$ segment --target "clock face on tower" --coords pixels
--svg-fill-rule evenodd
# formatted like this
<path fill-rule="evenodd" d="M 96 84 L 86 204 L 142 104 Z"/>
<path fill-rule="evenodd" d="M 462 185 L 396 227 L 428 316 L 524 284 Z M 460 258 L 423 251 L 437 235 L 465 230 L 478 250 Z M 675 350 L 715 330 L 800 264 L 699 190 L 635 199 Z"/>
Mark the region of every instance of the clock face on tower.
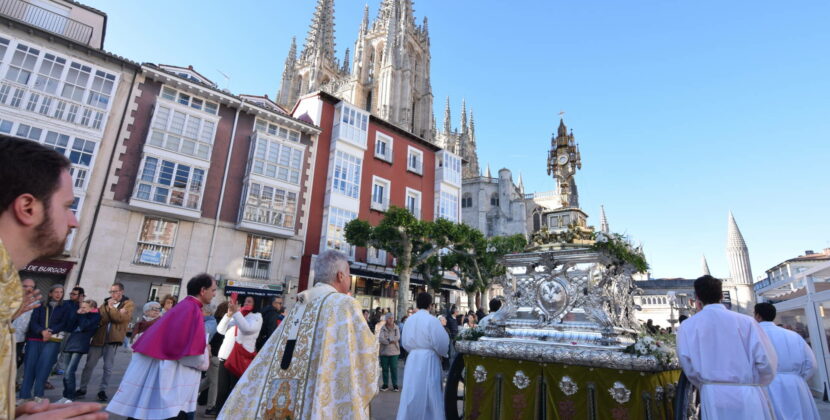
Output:
<path fill-rule="evenodd" d="M 567 163 L 568 161 L 568 156 L 566 155 L 560 155 L 557 160 L 557 162 L 561 165 L 563 165 Z"/>

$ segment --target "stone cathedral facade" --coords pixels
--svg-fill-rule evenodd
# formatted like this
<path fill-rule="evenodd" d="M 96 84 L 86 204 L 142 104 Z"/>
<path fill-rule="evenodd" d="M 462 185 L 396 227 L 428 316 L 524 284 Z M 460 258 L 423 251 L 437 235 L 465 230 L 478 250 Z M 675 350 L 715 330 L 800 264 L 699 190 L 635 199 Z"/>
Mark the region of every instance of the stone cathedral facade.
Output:
<path fill-rule="evenodd" d="M 295 40 L 293 39 L 286 59 L 277 101 L 280 105 L 290 108 L 305 94 L 322 90 L 368 111 L 373 114 L 426 140 L 435 142 L 436 134 L 433 112 L 433 97 L 430 78 L 430 43 L 427 19 L 423 18 L 421 26 L 416 23 L 411 0 L 382 0 L 376 19 L 370 23 L 368 5 L 366 6 L 351 59 L 350 50 L 346 49 L 342 63 L 335 57 L 334 0 L 318 0 L 303 48 L 298 54 Z"/>

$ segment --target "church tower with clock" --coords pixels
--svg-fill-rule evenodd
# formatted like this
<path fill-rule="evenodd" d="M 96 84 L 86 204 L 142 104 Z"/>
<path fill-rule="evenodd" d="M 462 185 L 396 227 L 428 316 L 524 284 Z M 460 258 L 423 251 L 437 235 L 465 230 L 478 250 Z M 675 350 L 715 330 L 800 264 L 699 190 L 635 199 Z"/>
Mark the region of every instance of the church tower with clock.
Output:
<path fill-rule="evenodd" d="M 548 154 L 547 171 L 556 181 L 557 187 L 553 194 L 548 193 L 534 194 L 532 198 L 528 199 L 528 231 L 531 233 L 546 229 L 551 232 L 561 232 L 567 230 L 572 225 L 583 227 L 587 227 L 587 214 L 579 208 L 579 196 L 575 178 L 576 172 L 581 169 L 581 158 L 579 148 L 572 132 L 569 132 L 564 120 L 560 118 L 560 122 L 556 133 L 552 135 L 550 149 Z"/>

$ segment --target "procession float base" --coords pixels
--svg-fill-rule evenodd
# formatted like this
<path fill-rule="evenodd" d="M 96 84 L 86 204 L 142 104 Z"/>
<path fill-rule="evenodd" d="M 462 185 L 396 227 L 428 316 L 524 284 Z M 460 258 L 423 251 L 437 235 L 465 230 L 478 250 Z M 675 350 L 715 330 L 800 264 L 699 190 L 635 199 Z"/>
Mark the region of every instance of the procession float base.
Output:
<path fill-rule="evenodd" d="M 464 354 L 463 358 L 465 371 L 464 380 L 465 387 L 464 410 L 466 419 L 549 419 L 568 420 L 572 419 L 621 420 L 650 419 L 668 420 L 674 418 L 674 402 L 676 385 L 682 372 L 678 369 L 659 371 L 642 371 L 573 365 L 553 362 L 539 362 Z"/>

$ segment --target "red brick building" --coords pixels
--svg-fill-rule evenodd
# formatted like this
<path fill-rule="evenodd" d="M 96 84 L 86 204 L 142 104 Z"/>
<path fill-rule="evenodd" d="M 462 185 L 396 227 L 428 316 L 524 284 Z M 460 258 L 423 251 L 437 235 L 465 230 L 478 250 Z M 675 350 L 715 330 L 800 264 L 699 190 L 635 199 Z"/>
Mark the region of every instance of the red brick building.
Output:
<path fill-rule="evenodd" d="M 300 99 L 292 114 L 299 119 L 311 121 L 321 129 L 317 142 L 306 234 L 299 281 L 299 291 L 309 287 L 313 278 L 312 261 L 323 249 L 337 249 L 350 256 L 353 279 L 352 293 L 364 307 L 394 307 L 393 301 L 397 292 L 397 277 L 393 272 L 394 259 L 381 250 L 352 247 L 346 242 L 343 226 L 355 217 L 376 224 L 384 217 L 384 211 L 392 205 L 409 209 L 418 219 L 431 220 L 440 217 L 459 223 L 459 201 L 461 174 L 461 159 L 429 142 L 327 93 L 318 92 Z M 413 280 L 413 290 L 423 284 L 416 276 Z"/>

